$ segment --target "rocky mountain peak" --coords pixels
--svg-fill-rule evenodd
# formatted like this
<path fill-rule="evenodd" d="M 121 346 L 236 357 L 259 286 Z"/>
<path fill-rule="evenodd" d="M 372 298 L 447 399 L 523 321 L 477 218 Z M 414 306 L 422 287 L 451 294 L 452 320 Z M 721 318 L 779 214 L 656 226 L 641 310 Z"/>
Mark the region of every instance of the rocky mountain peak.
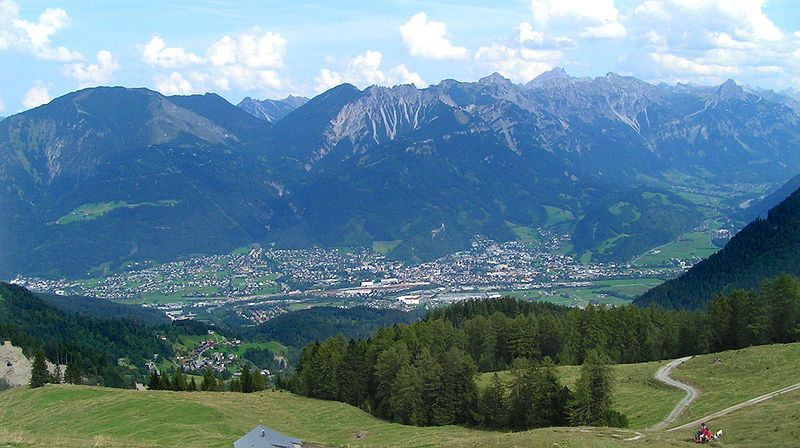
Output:
<path fill-rule="evenodd" d="M 730 100 L 732 99 L 737 100 L 742 100 L 746 98 L 746 94 L 744 90 L 741 86 L 737 85 L 735 81 L 731 79 L 729 79 L 718 87 L 715 93 L 715 98 L 717 101 Z"/>
<path fill-rule="evenodd" d="M 556 67 L 541 74 L 526 84 L 528 88 L 542 87 L 549 84 L 560 83 L 574 79 L 561 67 Z"/>
<path fill-rule="evenodd" d="M 513 84 L 511 80 L 503 76 L 497 72 L 495 72 L 490 75 L 480 79 L 477 84 L 486 85 L 506 85 Z"/>

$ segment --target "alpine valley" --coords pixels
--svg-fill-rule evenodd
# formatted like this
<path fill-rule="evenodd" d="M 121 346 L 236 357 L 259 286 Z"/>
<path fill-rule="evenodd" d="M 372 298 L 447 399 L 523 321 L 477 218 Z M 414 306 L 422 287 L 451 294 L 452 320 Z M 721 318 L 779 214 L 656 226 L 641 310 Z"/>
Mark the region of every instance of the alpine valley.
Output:
<path fill-rule="evenodd" d="M 288 248 L 321 247 L 374 247 L 375 242 L 392 242 L 384 251 L 389 258 L 411 262 L 425 261 L 464 249 L 477 234 L 500 242 L 520 238 L 519 229 L 551 228 L 570 236 L 565 251 L 585 261 L 625 263 L 704 224 L 708 216 L 734 226 L 744 222 L 741 203 L 768 194 L 800 171 L 800 107 L 790 95 L 743 87 L 730 80 L 717 87 L 655 84 L 612 73 L 595 79 L 573 77 L 556 68 L 521 86 L 495 73 L 474 83 L 446 80 L 421 90 L 412 85 L 359 89 L 346 83 L 310 99 L 291 97 L 278 101 L 245 99 L 237 108 L 218 95 L 167 96 L 142 88 L 102 87 L 80 90 L 0 121 L 0 248 L 0 278 L 25 275 L 81 277 L 97 266 L 152 260 L 163 262 L 197 254 L 221 254 L 254 242 Z M 724 192 L 713 205 L 697 199 L 697 192 Z"/>

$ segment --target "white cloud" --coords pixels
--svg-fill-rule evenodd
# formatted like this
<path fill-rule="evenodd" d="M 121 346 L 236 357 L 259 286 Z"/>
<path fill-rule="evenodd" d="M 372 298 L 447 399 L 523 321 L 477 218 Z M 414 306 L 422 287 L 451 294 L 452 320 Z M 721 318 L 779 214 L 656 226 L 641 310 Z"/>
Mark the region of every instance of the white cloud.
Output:
<path fill-rule="evenodd" d="M 552 21 L 560 19 L 569 21 L 570 25 L 575 21 L 585 28 L 577 34 L 581 37 L 588 38 L 613 39 L 625 37 L 627 33 L 625 26 L 620 22 L 620 14 L 614 3 L 614 0 L 532 0 L 531 7 L 535 21 L 544 28 Z"/>
<path fill-rule="evenodd" d="M 698 60 L 694 60 L 684 57 L 671 54 L 663 54 L 653 53 L 650 58 L 655 62 L 672 71 L 705 76 L 712 76 L 735 75 L 741 72 L 735 67 Z"/>
<path fill-rule="evenodd" d="M 396 80 L 397 83 L 402 84 L 413 84 L 418 87 L 425 87 L 425 82 L 419 74 L 408 69 L 405 64 L 401 64 L 389 70 L 387 79 L 391 81 Z"/>
<path fill-rule="evenodd" d="M 429 21 L 426 14 L 423 11 L 412 16 L 409 21 L 399 27 L 403 42 L 410 55 L 431 59 L 462 59 L 468 57 L 468 52 L 466 48 L 462 47 L 454 46 L 451 41 L 447 37 L 447 28 L 445 23 L 433 21 Z"/>
<path fill-rule="evenodd" d="M 735 21 L 735 33 L 738 37 L 766 41 L 777 41 L 783 39 L 783 34 L 777 26 L 768 18 L 762 9 L 767 0 L 670 0 L 671 4 L 675 7 L 692 13 L 711 21 L 715 14 L 724 16 Z"/>
<path fill-rule="evenodd" d="M 36 80 L 24 96 L 23 101 L 23 106 L 29 109 L 34 108 L 49 102 L 51 99 L 47 88 L 42 81 Z"/>
<path fill-rule="evenodd" d="M 202 59 L 198 56 L 179 47 L 166 47 L 165 41 L 158 35 L 152 37 L 150 41 L 141 48 L 142 60 L 148 65 L 166 68 L 184 67 L 184 66 L 202 63 Z"/>
<path fill-rule="evenodd" d="M 194 89 L 191 83 L 184 78 L 183 75 L 177 72 L 173 72 L 166 76 L 161 75 L 156 78 L 156 90 L 165 95 L 183 95 L 193 93 Z"/>
<path fill-rule="evenodd" d="M 78 80 L 81 87 L 88 87 L 106 84 L 111 80 L 115 71 L 120 68 L 111 51 L 103 50 L 97 53 L 96 64 L 75 63 L 66 65 L 64 69 L 64 75 Z"/>
<path fill-rule="evenodd" d="M 1 113 L 5 112 L 6 108 L 6 106 L 3 100 L 2 96 L 0 96 L 0 113 Z"/>
<path fill-rule="evenodd" d="M 11 0 L 1 0 L 0 5 L 0 51 L 10 48 L 14 50 L 32 54 L 39 59 L 67 62 L 83 60 L 83 56 L 78 52 L 70 50 L 63 46 L 53 46 L 50 39 L 60 31 L 69 26 L 70 20 L 67 12 L 59 8 L 49 8 L 42 12 L 36 21 L 31 21 L 21 18 L 19 6 Z"/>
<path fill-rule="evenodd" d="M 183 68 L 194 67 L 190 73 L 173 72 L 168 75 L 160 74 L 156 76 L 156 83 L 170 93 L 186 93 L 192 90 L 205 88 L 227 91 L 235 88 L 248 91 L 259 91 L 263 92 L 281 88 L 283 83 L 277 69 L 283 68 L 287 42 L 281 35 L 270 32 L 262 34 L 242 34 L 236 37 L 224 36 L 211 44 L 203 57 L 179 47 L 168 47 L 162 37 L 154 36 L 149 43 L 142 47 L 142 60 L 149 65 L 164 68 Z"/>
<path fill-rule="evenodd" d="M 632 12 L 620 16 L 632 35 L 637 36 L 638 42 L 630 47 L 623 70 L 631 71 L 651 80 L 672 81 L 677 80 L 713 84 L 734 76 L 741 82 L 781 89 L 790 83 L 793 76 L 800 71 L 800 61 L 792 59 L 791 54 L 798 46 L 791 33 L 782 31 L 766 14 L 763 0 L 647 0 L 631 8 Z M 649 60 L 657 63 L 644 65 L 636 61 Z"/>
<path fill-rule="evenodd" d="M 661 21 L 669 21 L 673 18 L 666 9 L 664 3 L 658 0 L 646 0 L 634 9 L 634 14 L 638 16 L 648 16 Z"/>
<path fill-rule="evenodd" d="M 553 68 L 557 62 L 563 57 L 563 52 L 556 50 L 537 50 L 525 48 L 514 48 L 496 43 L 489 46 L 481 46 L 475 55 L 475 61 L 477 65 L 485 70 L 499 73 L 515 82 L 528 82 L 540 74 Z"/>
<path fill-rule="evenodd" d="M 419 74 L 411 71 L 403 64 L 390 68 L 387 72 L 381 69 L 383 55 L 378 51 L 370 50 L 347 61 L 346 70 L 342 73 L 326 68 L 322 69 L 315 78 L 315 91 L 320 92 L 329 89 L 345 82 L 351 83 L 362 88 L 371 85 L 386 85 L 391 86 L 399 84 L 414 84 L 418 87 L 422 87 L 426 84 Z"/>
<path fill-rule="evenodd" d="M 542 44 L 544 41 L 544 33 L 539 31 L 535 31 L 530 23 L 526 22 L 522 22 L 518 27 L 519 35 L 518 40 L 520 44 L 524 44 L 530 42 L 537 44 Z"/>

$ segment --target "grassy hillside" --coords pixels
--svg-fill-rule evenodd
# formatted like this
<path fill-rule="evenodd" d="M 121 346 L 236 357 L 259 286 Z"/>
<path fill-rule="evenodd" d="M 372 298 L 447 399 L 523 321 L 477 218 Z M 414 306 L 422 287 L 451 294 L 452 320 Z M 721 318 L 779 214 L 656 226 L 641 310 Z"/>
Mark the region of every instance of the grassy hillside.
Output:
<path fill-rule="evenodd" d="M 642 436 L 637 442 L 623 440 L 638 435 L 637 430 L 626 431 L 586 428 L 555 428 L 516 433 L 489 432 L 451 426 L 420 428 L 387 423 L 345 404 L 310 399 L 283 392 L 266 392 L 257 394 L 148 392 L 69 386 L 48 386 L 37 390 L 21 389 L 0 392 L 0 447 L 77 446 L 128 447 L 192 446 L 229 447 L 231 442 L 263 420 L 264 424 L 291 435 L 326 446 L 379 447 L 505 447 L 546 446 L 599 448 L 648 444 L 652 446 L 687 446 L 692 430 L 669 433 L 640 431 Z M 681 420 L 687 421 L 800 380 L 800 343 L 751 348 L 696 357 L 680 367 L 675 376 L 701 387 L 702 396 Z M 799 446 L 800 393 L 795 392 L 736 412 L 711 422 L 712 428 L 723 428 L 726 434 L 721 446 Z M 630 415 L 633 426 L 644 426 L 666 415 L 682 394 L 649 382 L 660 363 L 616 366 L 617 388 L 615 395 L 619 408 Z M 564 383 L 573 384 L 577 375 L 577 367 L 561 367 Z M 355 438 L 359 430 L 366 435 L 361 439 Z"/>
<path fill-rule="evenodd" d="M 766 393 L 800 382 L 800 343 L 761 346 L 697 356 L 677 368 L 671 376 L 692 385 L 701 390 L 701 397 L 683 413 L 676 424 L 685 423 Z M 648 428 L 667 416 L 684 394 L 683 392 L 666 386 L 653 379 L 655 371 L 666 362 L 651 362 L 636 364 L 622 364 L 613 366 L 615 378 L 613 399 L 615 408 L 627 415 L 632 429 Z M 562 383 L 573 388 L 579 373 L 580 366 L 559 366 L 558 369 Z M 479 387 L 486 386 L 493 373 L 483 373 L 478 380 Z M 503 380 L 509 379 L 509 372 L 498 372 Z"/>
<path fill-rule="evenodd" d="M 611 435 L 617 433 L 623 437 L 631 437 L 634 433 L 609 429 L 589 429 L 582 431 L 575 428 L 546 429 L 520 433 L 501 433 L 472 430 L 459 427 L 419 428 L 386 423 L 348 405 L 303 398 L 288 393 L 268 392 L 258 394 L 145 392 L 66 386 L 49 386 L 37 390 L 19 389 L 0 393 L 0 445 L 17 447 L 40 446 L 166 447 L 179 446 L 230 447 L 232 442 L 263 420 L 264 424 L 291 435 L 329 446 L 400 447 L 435 446 L 462 447 L 563 446 L 599 448 L 621 446 Z M 354 436 L 361 430 L 365 435 L 360 441 Z"/>
<path fill-rule="evenodd" d="M 751 448 L 760 447 L 766 448 L 781 447 L 800 447 L 800 393 L 795 392 L 774 398 L 761 404 L 740 410 L 710 422 L 710 427 L 714 430 L 723 429 L 724 433 L 722 446 L 738 446 Z M 668 434 L 676 443 L 686 439 L 691 431 L 678 431 Z"/>
<path fill-rule="evenodd" d="M 761 346 L 698 356 L 686 362 L 673 372 L 672 377 L 695 386 L 702 392 L 700 398 L 680 416 L 679 423 L 685 423 L 747 400 L 793 384 L 800 383 L 800 343 Z"/>

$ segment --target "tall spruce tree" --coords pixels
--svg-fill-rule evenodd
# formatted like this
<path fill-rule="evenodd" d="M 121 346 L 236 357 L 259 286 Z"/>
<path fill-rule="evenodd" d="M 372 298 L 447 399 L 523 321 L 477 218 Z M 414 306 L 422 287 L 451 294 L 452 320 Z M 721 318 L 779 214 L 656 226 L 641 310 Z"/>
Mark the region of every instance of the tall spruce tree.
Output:
<path fill-rule="evenodd" d="M 43 351 L 38 350 L 35 354 L 31 372 L 30 387 L 35 388 L 41 387 L 51 382 L 51 376 L 47 369 L 45 357 Z"/>
<path fill-rule="evenodd" d="M 148 386 L 149 390 L 160 390 L 162 385 L 160 377 L 158 373 L 155 370 L 150 374 Z"/>
<path fill-rule="evenodd" d="M 411 364 L 406 364 L 401 367 L 393 382 L 392 393 L 389 400 L 392 418 L 395 421 L 404 424 L 411 424 L 416 425 L 421 424 L 421 420 L 424 413 L 422 398 L 422 385 L 416 369 Z"/>
<path fill-rule="evenodd" d="M 74 384 L 82 384 L 82 374 L 80 364 L 75 360 L 71 360 L 67 365 L 65 370 L 64 379 L 67 383 Z"/>
<path fill-rule="evenodd" d="M 203 379 L 201 383 L 201 391 L 216 391 L 218 388 L 218 384 L 216 379 L 211 368 L 206 368 L 203 373 Z"/>
<path fill-rule="evenodd" d="M 252 379 L 249 367 L 246 366 L 242 368 L 240 378 L 241 384 L 241 388 L 243 393 L 250 393 L 254 392 Z"/>
<path fill-rule="evenodd" d="M 490 382 L 481 395 L 478 409 L 483 426 L 493 429 L 498 429 L 507 427 L 509 410 L 506 394 L 506 388 L 500 379 L 498 374 L 494 373 Z"/>
<path fill-rule="evenodd" d="M 575 397 L 570 410 L 570 422 L 575 425 L 607 426 L 611 415 L 612 393 L 612 380 L 610 367 L 605 359 L 595 351 L 590 351 L 587 355 L 586 362 L 582 365 L 579 378 L 576 385 Z"/>

